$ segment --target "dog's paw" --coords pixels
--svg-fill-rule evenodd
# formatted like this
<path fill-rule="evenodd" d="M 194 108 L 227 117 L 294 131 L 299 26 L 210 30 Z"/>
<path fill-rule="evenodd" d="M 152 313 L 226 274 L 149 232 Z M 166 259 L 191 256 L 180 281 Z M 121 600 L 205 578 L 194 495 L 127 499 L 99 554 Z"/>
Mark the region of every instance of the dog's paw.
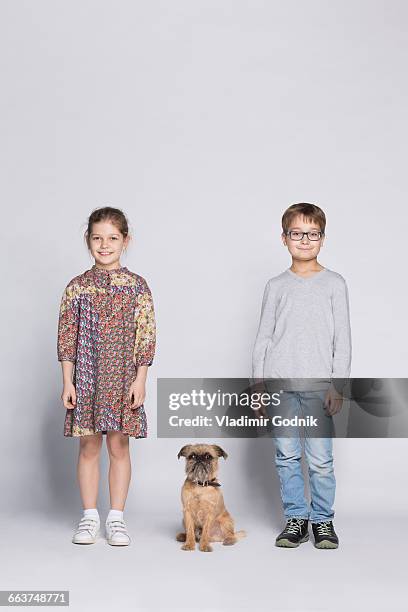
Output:
<path fill-rule="evenodd" d="M 223 545 L 227 546 L 229 545 L 233 545 L 237 542 L 237 538 L 234 536 L 229 536 L 225 538 L 223 542 Z"/>
<path fill-rule="evenodd" d="M 202 552 L 212 552 L 213 550 L 213 548 L 208 544 L 206 545 L 204 545 L 200 546 L 199 550 Z"/>
<path fill-rule="evenodd" d="M 176 540 L 179 542 L 185 542 L 186 540 L 186 533 L 182 532 L 181 532 L 176 535 Z"/>
<path fill-rule="evenodd" d="M 187 551 L 191 551 L 195 550 L 195 544 L 191 544 L 185 543 L 181 548 L 182 550 Z"/>

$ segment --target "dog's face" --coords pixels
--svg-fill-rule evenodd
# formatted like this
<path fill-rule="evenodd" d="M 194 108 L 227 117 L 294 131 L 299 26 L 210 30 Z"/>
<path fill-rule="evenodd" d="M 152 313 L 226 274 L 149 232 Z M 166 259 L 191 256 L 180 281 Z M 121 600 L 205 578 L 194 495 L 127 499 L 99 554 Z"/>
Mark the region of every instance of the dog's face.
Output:
<path fill-rule="evenodd" d="M 225 460 L 228 455 L 222 448 L 217 445 L 199 444 L 183 446 L 178 454 L 178 459 L 183 455 L 186 459 L 186 464 L 185 469 L 188 480 L 205 482 L 211 480 L 216 477 L 218 469 L 218 458 L 222 456 Z"/>

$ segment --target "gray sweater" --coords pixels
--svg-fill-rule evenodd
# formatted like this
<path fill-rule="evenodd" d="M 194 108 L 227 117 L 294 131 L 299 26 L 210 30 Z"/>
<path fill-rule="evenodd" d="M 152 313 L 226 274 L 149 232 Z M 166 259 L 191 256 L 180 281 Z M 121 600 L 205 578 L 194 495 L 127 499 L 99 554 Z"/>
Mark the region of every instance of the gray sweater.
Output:
<path fill-rule="evenodd" d="M 289 269 L 268 281 L 264 292 L 260 322 L 253 352 L 253 378 L 314 378 L 306 389 L 323 388 L 333 378 L 346 378 L 350 377 L 351 361 L 351 335 L 348 292 L 345 279 L 338 273 L 325 268 L 308 278 L 302 278 Z"/>

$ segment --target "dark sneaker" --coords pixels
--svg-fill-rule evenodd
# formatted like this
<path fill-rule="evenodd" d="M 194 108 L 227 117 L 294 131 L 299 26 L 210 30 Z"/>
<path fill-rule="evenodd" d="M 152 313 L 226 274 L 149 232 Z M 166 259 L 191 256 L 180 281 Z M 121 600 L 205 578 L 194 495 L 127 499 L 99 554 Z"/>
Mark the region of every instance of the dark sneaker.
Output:
<path fill-rule="evenodd" d="M 339 544 L 339 541 L 334 529 L 332 521 L 323 521 L 325 522 L 312 523 L 312 529 L 315 541 L 315 547 L 321 549 L 331 549 L 338 548 Z"/>
<path fill-rule="evenodd" d="M 308 519 L 290 518 L 287 521 L 285 528 L 276 538 L 276 546 L 283 547 L 298 547 L 301 543 L 305 542 L 309 539 L 308 526 Z"/>

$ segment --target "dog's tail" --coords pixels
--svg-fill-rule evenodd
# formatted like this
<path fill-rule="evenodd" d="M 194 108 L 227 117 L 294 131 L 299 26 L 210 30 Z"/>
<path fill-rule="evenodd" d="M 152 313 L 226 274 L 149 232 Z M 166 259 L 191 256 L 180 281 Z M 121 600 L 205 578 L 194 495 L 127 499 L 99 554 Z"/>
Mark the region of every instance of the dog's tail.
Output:
<path fill-rule="evenodd" d="M 237 539 L 238 540 L 245 538 L 247 534 L 245 530 L 242 530 L 235 532 L 234 535 Z"/>

